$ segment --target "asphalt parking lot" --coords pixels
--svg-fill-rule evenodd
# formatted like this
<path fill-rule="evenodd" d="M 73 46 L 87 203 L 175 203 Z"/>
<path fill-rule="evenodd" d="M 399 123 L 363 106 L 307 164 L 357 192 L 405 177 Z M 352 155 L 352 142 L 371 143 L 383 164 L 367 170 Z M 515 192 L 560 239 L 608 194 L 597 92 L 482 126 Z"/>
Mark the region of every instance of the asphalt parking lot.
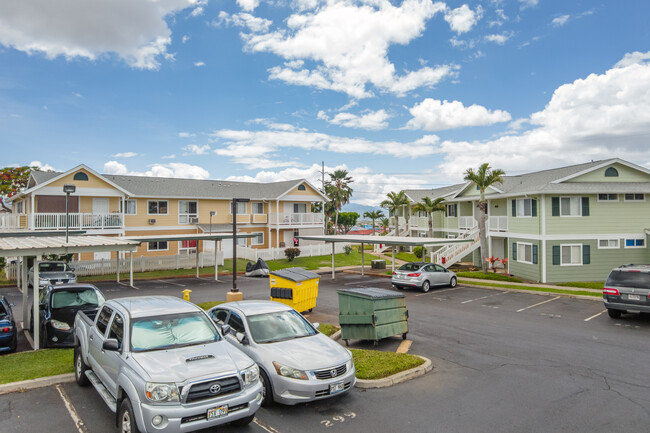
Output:
<path fill-rule="evenodd" d="M 615 320 L 608 317 L 601 301 L 458 286 L 454 289 L 442 288 L 425 293 L 403 290 L 409 312 L 409 339 L 413 341 L 411 352 L 430 358 L 435 370 L 421 378 L 382 390 L 354 390 L 346 396 L 294 407 L 275 406 L 261 409 L 254 424 L 238 431 L 283 433 L 313 431 L 357 432 L 362 431 L 389 432 L 407 429 L 411 432 L 457 432 L 586 431 L 597 432 L 645 430 L 650 423 L 650 396 L 647 370 L 650 360 L 647 344 L 650 337 L 650 320 L 647 316 L 627 315 Z M 12 432 L 56 431 L 67 432 L 114 432 L 114 416 L 93 389 L 79 388 L 74 383 L 0 396 L 0 426 Z M 231 285 L 226 277 L 218 284 L 210 279 L 188 279 L 137 281 L 135 289 L 114 283 L 96 284 L 109 298 L 156 294 L 181 295 L 181 290 L 190 289 L 192 302 L 223 300 Z M 339 273 L 333 282 L 329 275 L 322 275 L 318 303 L 309 319 L 325 323 L 336 322 L 338 312 L 336 289 L 356 287 L 390 287 L 390 279 Z M 269 299 L 268 281 L 239 277 L 239 286 L 247 299 Z M 398 336 L 380 341 L 379 350 L 394 350 L 402 340 Z M 0 293 L 8 294 L 20 316 L 20 294 L 14 289 L 3 288 Z M 366 342 L 351 342 L 355 347 L 372 347 Z M 226 427 L 217 430 L 227 432 L 236 428 Z"/>

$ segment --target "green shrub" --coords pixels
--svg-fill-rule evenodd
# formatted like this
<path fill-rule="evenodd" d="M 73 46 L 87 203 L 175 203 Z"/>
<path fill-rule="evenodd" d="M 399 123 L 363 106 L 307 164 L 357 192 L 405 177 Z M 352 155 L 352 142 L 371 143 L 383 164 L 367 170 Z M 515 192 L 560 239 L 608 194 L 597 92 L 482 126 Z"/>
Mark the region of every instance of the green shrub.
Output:
<path fill-rule="evenodd" d="M 413 253 L 418 259 L 422 259 L 423 255 L 425 258 L 427 254 L 427 252 L 426 248 L 419 246 L 418 246 L 413 249 Z"/>
<path fill-rule="evenodd" d="M 293 261 L 293 259 L 299 256 L 301 252 L 299 248 L 291 247 L 293 248 L 286 248 L 284 252 L 289 262 Z"/>
<path fill-rule="evenodd" d="M 345 245 L 344 247 L 344 251 L 346 255 L 350 255 L 351 251 L 352 251 L 352 247 L 349 245 Z"/>

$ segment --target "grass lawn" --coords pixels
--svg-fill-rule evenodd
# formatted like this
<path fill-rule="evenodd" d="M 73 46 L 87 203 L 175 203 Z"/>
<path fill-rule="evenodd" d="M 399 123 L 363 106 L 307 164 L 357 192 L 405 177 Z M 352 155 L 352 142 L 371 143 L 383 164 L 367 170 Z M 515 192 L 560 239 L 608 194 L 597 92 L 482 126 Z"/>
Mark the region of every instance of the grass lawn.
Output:
<path fill-rule="evenodd" d="M 541 292 L 576 295 L 596 297 L 601 298 L 602 294 L 597 292 L 587 291 L 566 290 L 550 288 L 527 286 L 523 286 L 504 284 L 488 282 L 479 282 L 471 281 L 464 280 L 466 281 L 462 281 L 463 284 L 485 286 L 499 288 L 504 288 L 522 290 Z"/>
<path fill-rule="evenodd" d="M 351 349 L 356 369 L 356 377 L 360 379 L 370 379 L 368 380 L 378 379 L 390 376 L 399 372 L 407 370 L 423 364 L 424 360 L 416 356 L 409 354 L 399 354 L 392 352 L 384 352 L 371 350 L 357 349 Z"/>
<path fill-rule="evenodd" d="M 320 332 L 327 336 L 330 336 L 337 332 L 340 328 L 335 325 L 331 324 L 320 324 L 319 329 Z"/>
<path fill-rule="evenodd" d="M 268 266 L 272 270 L 277 270 L 292 267 L 300 267 L 309 270 L 314 270 L 323 267 L 331 267 L 331 255 L 322 255 L 324 256 L 304 257 L 297 257 L 291 263 L 286 259 L 267 261 Z M 361 266 L 361 255 L 358 251 L 353 251 L 348 255 L 343 253 L 335 255 L 335 267 L 346 266 Z M 367 255 L 366 260 L 366 264 L 368 264 L 370 259 Z"/>
<path fill-rule="evenodd" d="M 556 284 L 556 285 L 563 286 L 573 287 L 584 288 L 602 290 L 604 287 L 604 283 L 605 282 L 602 281 L 598 282 L 569 282 Z"/>
<path fill-rule="evenodd" d="M 74 372 L 73 349 L 44 349 L 46 350 L 31 351 L 0 356 L 0 384 L 15 382 L 33 379 L 41 377 L 51 376 Z"/>
<path fill-rule="evenodd" d="M 215 306 L 223 303 L 226 301 L 213 301 L 209 302 L 206 302 L 195 304 L 204 310 L 206 310 L 206 311 Z"/>
<path fill-rule="evenodd" d="M 411 253 L 405 252 L 395 253 L 395 258 L 401 260 L 408 262 L 420 262 L 423 260 Z"/>
<path fill-rule="evenodd" d="M 481 279 L 490 280 L 502 281 L 513 282 L 523 282 L 520 278 L 515 277 L 511 277 L 503 274 L 497 273 L 484 273 L 479 271 L 477 272 L 473 272 L 461 271 L 456 273 L 458 277 Z"/>

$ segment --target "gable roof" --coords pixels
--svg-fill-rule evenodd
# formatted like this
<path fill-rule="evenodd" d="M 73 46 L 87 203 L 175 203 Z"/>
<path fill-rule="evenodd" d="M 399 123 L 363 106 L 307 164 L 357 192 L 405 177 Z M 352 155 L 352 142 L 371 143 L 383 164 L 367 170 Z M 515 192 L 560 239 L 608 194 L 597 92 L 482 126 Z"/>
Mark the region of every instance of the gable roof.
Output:
<path fill-rule="evenodd" d="M 65 172 L 45 172 L 35 171 L 30 174 L 30 180 L 28 183 L 29 188 L 22 192 L 22 194 L 27 194 L 38 189 L 42 188 L 55 181 L 74 172 L 78 171 L 82 169 L 87 171 L 93 175 L 119 190 L 123 193 L 129 195 L 129 191 L 120 186 L 109 179 L 108 176 L 100 174 L 83 164 L 81 164 Z M 34 185 L 29 187 L 32 183 L 32 178 L 34 181 Z"/>

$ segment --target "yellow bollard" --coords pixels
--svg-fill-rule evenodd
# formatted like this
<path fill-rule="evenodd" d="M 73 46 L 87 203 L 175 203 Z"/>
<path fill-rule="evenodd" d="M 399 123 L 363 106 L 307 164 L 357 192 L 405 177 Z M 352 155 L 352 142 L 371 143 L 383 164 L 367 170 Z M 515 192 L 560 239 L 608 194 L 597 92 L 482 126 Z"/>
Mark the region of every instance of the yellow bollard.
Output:
<path fill-rule="evenodd" d="M 193 290 L 186 289 L 182 291 L 183 295 L 183 299 L 186 301 L 190 301 L 190 294 L 192 291 Z"/>

